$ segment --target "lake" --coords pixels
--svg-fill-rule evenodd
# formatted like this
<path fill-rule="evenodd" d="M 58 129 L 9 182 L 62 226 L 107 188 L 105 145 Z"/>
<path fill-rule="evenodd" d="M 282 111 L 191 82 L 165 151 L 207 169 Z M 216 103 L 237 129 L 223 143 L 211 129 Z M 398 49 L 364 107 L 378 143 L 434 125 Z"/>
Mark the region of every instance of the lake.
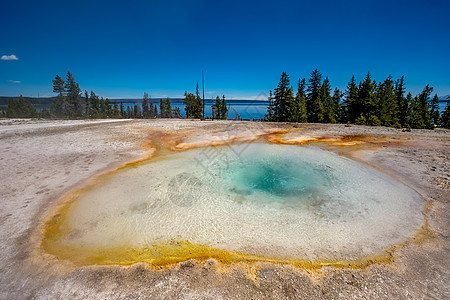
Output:
<path fill-rule="evenodd" d="M 227 101 L 228 113 L 228 119 L 233 119 L 254 120 L 264 119 L 264 117 L 267 112 L 267 101 L 254 101 L 250 100 L 246 101 L 242 100 L 235 100 L 233 101 Z M 177 101 L 171 101 L 172 110 L 179 106 L 182 117 L 186 117 L 185 108 L 185 104 L 181 102 Z M 212 104 L 210 100 L 205 103 L 205 113 L 206 117 L 212 117 Z M 125 108 L 128 107 L 133 108 L 136 103 L 139 106 L 143 105 L 140 101 L 140 103 L 132 102 L 134 103 L 124 103 Z M 153 103 L 156 104 L 158 108 L 158 112 L 160 111 L 159 104 L 159 99 Z M 112 102 L 115 100 L 111 100 Z"/>

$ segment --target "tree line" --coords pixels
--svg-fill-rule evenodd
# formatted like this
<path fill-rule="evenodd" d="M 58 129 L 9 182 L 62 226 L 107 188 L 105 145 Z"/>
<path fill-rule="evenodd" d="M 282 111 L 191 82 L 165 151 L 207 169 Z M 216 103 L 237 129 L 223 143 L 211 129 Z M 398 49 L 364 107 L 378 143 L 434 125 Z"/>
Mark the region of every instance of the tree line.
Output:
<path fill-rule="evenodd" d="M 170 98 L 160 99 L 159 108 L 152 100 L 148 93 L 144 93 L 142 104 L 125 107 L 123 103 L 112 102 L 107 98 L 99 97 L 92 91 L 82 93 L 80 87 L 71 72 L 67 72 L 65 81 L 61 76 L 56 75 L 53 81 L 53 92 L 57 94 L 56 98 L 52 102 L 49 109 L 45 108 L 39 113 L 33 105 L 25 100 L 21 95 L 18 100 L 10 99 L 8 103 L 8 108 L 0 110 L 0 117 L 19 118 L 61 118 L 66 119 L 89 118 L 142 118 L 146 119 L 159 118 L 181 118 L 180 107 L 172 107 Z M 198 82 L 195 94 L 185 92 L 185 97 L 183 101 L 185 104 L 186 118 L 192 118 L 205 119 L 205 114 L 204 105 L 199 93 Z M 218 119 L 226 119 L 228 110 L 226 104 L 225 95 L 221 100 L 218 96 L 212 106 L 213 118 Z"/>
<path fill-rule="evenodd" d="M 180 116 L 179 108 L 172 109 L 169 98 L 160 100 L 159 112 L 157 105 L 153 103 L 151 98 L 148 93 L 144 93 L 142 105 L 135 104 L 133 107 L 127 106 L 126 109 L 123 103 L 112 102 L 107 98 L 99 97 L 92 90 L 89 94 L 86 90 L 83 97 L 78 83 L 74 79 L 72 74 L 68 71 L 65 82 L 58 74 L 53 81 L 53 92 L 57 93 L 58 95 L 50 108 L 50 115 L 59 118 L 144 118 L 148 119 L 153 118 L 168 118 Z"/>
<path fill-rule="evenodd" d="M 266 121 L 284 122 L 335 123 L 349 123 L 363 125 L 415 128 L 424 128 L 431 129 L 439 125 L 443 127 L 450 128 L 449 120 L 450 104 L 448 100 L 446 110 L 441 117 L 438 106 L 439 102 L 437 94 L 430 100 L 433 88 L 426 85 L 421 93 L 413 97 L 411 93 L 406 94 L 404 75 L 395 81 L 390 75 L 382 82 L 373 81 L 369 72 L 362 81 L 357 84 L 354 75 L 350 80 L 344 93 L 335 87 L 333 91 L 328 77 L 322 80 L 322 74 L 316 68 L 310 75 L 307 84 L 305 78 L 299 79 L 295 96 L 288 73 L 283 72 L 277 87 L 269 93 L 268 111 L 265 117 Z"/>
<path fill-rule="evenodd" d="M 205 105 L 203 100 L 200 96 L 200 93 L 198 87 L 198 81 L 197 86 L 195 90 L 195 95 L 192 93 L 184 92 L 184 96 L 183 103 L 185 104 L 186 118 L 194 118 L 203 120 L 206 118 L 205 113 Z M 226 120 L 228 116 L 228 112 L 227 103 L 225 99 L 225 95 L 222 95 L 222 100 L 218 95 L 215 101 L 212 101 L 211 110 L 212 108 L 212 118 Z"/>
<path fill-rule="evenodd" d="M 269 93 L 267 113 L 264 120 L 276 122 L 347 123 L 366 125 L 432 129 L 436 126 L 450 128 L 450 98 L 448 98 L 445 110 L 440 116 L 438 104 L 439 100 L 437 94 L 430 98 L 433 90 L 429 85 L 425 86 L 421 93 L 413 97 L 411 93 L 406 93 L 404 76 L 394 80 L 390 75 L 383 82 L 377 82 L 371 78 L 370 73 L 366 75 L 363 81 L 357 83 L 354 76 L 350 80 L 344 92 L 336 88 L 333 91 L 328 77 L 322 80 L 323 76 L 316 68 L 310 75 L 307 83 L 305 77 L 298 80 L 296 94 L 290 83 L 289 75 L 283 71 L 277 87 Z M 8 108 L 0 110 L 0 117 L 19 118 L 126 118 L 182 118 L 179 107 L 172 107 L 170 98 L 160 99 L 159 108 L 152 100 L 148 93 L 144 93 L 142 104 L 125 107 L 123 103 L 112 102 L 107 98 L 99 97 L 92 91 L 82 93 L 78 84 L 71 73 L 67 72 L 65 80 L 57 74 L 53 82 L 53 92 L 58 94 L 49 107 L 38 113 L 35 107 L 21 96 L 16 100 L 11 98 L 8 102 Z M 186 118 L 205 119 L 205 104 L 199 93 L 198 81 L 195 94 L 185 91 L 183 102 L 185 106 Z M 213 119 L 227 119 L 228 109 L 224 94 L 221 99 L 218 95 L 211 105 Z"/>

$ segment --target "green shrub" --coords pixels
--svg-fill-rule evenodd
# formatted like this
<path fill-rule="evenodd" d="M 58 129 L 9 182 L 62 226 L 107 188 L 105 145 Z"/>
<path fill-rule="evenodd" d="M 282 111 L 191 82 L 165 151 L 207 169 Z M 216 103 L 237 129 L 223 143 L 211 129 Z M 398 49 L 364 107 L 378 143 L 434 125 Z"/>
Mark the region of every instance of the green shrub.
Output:
<path fill-rule="evenodd" d="M 381 126 L 381 122 L 377 116 L 373 115 L 371 115 L 368 120 L 367 123 L 368 125 L 373 126 Z"/>
<path fill-rule="evenodd" d="M 355 124 L 358 125 L 366 125 L 367 123 L 367 121 L 365 117 L 361 114 L 360 117 L 355 120 Z"/>

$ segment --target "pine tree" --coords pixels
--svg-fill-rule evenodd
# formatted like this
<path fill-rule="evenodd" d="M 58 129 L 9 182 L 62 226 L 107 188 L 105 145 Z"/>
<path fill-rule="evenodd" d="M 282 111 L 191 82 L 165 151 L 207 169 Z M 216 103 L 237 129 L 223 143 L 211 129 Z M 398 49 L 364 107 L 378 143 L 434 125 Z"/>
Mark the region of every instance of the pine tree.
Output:
<path fill-rule="evenodd" d="M 222 99 L 218 96 L 217 96 L 213 105 L 212 106 L 212 115 L 213 119 L 227 119 L 228 108 L 227 107 L 225 97 L 223 94 Z"/>
<path fill-rule="evenodd" d="M 106 98 L 105 102 L 106 112 L 106 116 L 107 118 L 111 118 L 113 115 L 113 105 L 110 101 L 109 98 Z M 142 118 L 142 115 L 141 116 Z"/>
<path fill-rule="evenodd" d="M 435 126 L 439 125 L 440 121 L 439 103 L 439 99 L 437 94 L 435 94 L 435 95 L 432 99 L 430 109 L 430 116 L 432 121 Z"/>
<path fill-rule="evenodd" d="M 433 88 L 426 85 L 422 92 L 411 101 L 409 117 L 408 118 L 408 125 L 412 128 L 423 129 L 427 128 L 428 129 L 432 129 L 433 127 L 430 116 L 428 102 L 430 96 L 432 92 Z"/>
<path fill-rule="evenodd" d="M 161 99 L 160 102 L 160 110 L 161 118 L 171 118 L 172 116 L 172 112 L 171 103 L 169 98 L 165 99 Z"/>
<path fill-rule="evenodd" d="M 446 107 L 442 115 L 441 122 L 441 127 L 450 129 L 450 97 L 448 97 Z"/>
<path fill-rule="evenodd" d="M 220 118 L 224 120 L 226 120 L 228 115 L 228 109 L 226 100 L 224 95 L 222 96 L 221 107 Z"/>
<path fill-rule="evenodd" d="M 265 119 L 268 121 L 275 121 L 274 118 L 275 108 L 273 99 L 272 90 L 269 91 L 268 103 L 267 114 L 266 112 Z"/>
<path fill-rule="evenodd" d="M 403 76 L 399 79 L 397 79 L 395 86 L 395 93 L 396 101 L 398 105 L 398 115 L 397 117 L 401 126 L 405 126 L 407 122 L 409 107 L 410 102 L 408 102 L 408 99 L 404 97 L 405 89 L 404 76 Z"/>
<path fill-rule="evenodd" d="M 65 118 L 69 116 L 70 114 L 71 109 L 71 105 L 68 100 L 66 93 L 65 85 L 66 85 L 65 81 L 58 75 L 57 74 L 55 78 L 53 81 L 53 92 L 58 94 L 56 98 L 52 103 L 50 108 L 52 113 L 58 117 L 62 117 Z"/>
<path fill-rule="evenodd" d="M 371 78 L 369 71 L 363 82 L 360 84 L 358 96 L 356 103 L 355 102 L 356 109 L 359 113 L 363 115 L 366 120 L 370 116 L 370 112 L 377 106 L 375 105 L 374 88 L 375 85 Z"/>
<path fill-rule="evenodd" d="M 51 82 L 53 82 L 53 92 L 59 94 L 57 95 L 61 96 L 61 97 L 65 95 L 65 83 L 63 79 L 58 75 L 56 75 L 55 79 Z"/>
<path fill-rule="evenodd" d="M 422 92 L 423 93 L 420 93 L 418 97 L 420 106 L 420 110 L 423 122 L 425 125 L 424 129 L 425 128 L 429 129 L 433 129 L 434 127 L 432 123 L 429 109 L 429 105 L 428 102 L 430 97 L 433 90 L 433 87 L 431 87 L 427 84 Z"/>
<path fill-rule="evenodd" d="M 342 105 L 341 100 L 341 99 L 343 95 L 339 89 L 337 88 L 336 87 L 333 93 L 332 99 L 335 109 L 335 118 L 338 123 L 345 123 L 346 119 L 345 116 L 345 112 Z"/>
<path fill-rule="evenodd" d="M 221 100 L 219 96 L 216 96 L 215 102 L 212 105 L 212 118 L 215 119 L 220 119 L 220 114 Z"/>
<path fill-rule="evenodd" d="M 126 117 L 123 103 L 122 101 L 120 104 L 120 117 L 122 118 Z"/>
<path fill-rule="evenodd" d="M 320 97 L 320 102 L 322 103 L 323 107 L 323 122 L 328 123 L 336 123 L 336 108 L 335 108 L 333 100 L 331 96 L 331 86 L 328 77 L 323 81 L 323 83 L 321 88 Z"/>
<path fill-rule="evenodd" d="M 133 113 L 133 118 L 139 118 L 138 112 L 139 114 L 138 105 L 135 104 L 133 108 L 132 115 Z"/>
<path fill-rule="evenodd" d="M 16 102 L 13 98 L 8 101 L 8 108 L 7 106 L 6 116 L 10 118 L 34 118 L 38 117 L 38 114 L 35 107 L 30 103 L 26 101 L 25 100 L 21 94 L 19 98 Z"/>
<path fill-rule="evenodd" d="M 91 116 L 91 110 L 89 98 L 89 95 L 86 89 L 85 91 L 85 95 L 84 99 L 85 97 L 84 103 L 85 101 L 85 110 L 84 115 L 87 119 L 88 118 Z"/>
<path fill-rule="evenodd" d="M 153 109 L 154 113 L 154 118 L 158 118 L 158 111 L 157 104 L 154 104 L 154 111 Z"/>
<path fill-rule="evenodd" d="M 149 118 L 150 113 L 149 108 L 149 100 L 148 93 L 144 92 L 142 107 L 142 112 L 143 118 Z"/>
<path fill-rule="evenodd" d="M 100 115 L 100 104 L 99 97 L 92 91 L 91 91 L 89 99 L 91 111 L 91 117 L 95 118 L 99 118 L 103 117 Z"/>
<path fill-rule="evenodd" d="M 285 71 L 281 75 L 280 81 L 277 88 L 275 89 L 274 98 L 275 113 L 274 116 L 275 121 L 285 122 L 289 122 L 294 121 L 295 103 L 292 89 L 290 86 L 290 81 L 289 77 Z"/>
<path fill-rule="evenodd" d="M 9 99 L 8 101 L 7 112 L 7 117 L 10 118 L 18 118 L 20 113 L 19 110 L 17 102 L 13 99 Z"/>
<path fill-rule="evenodd" d="M 199 85 L 197 80 L 196 91 L 196 93 L 194 105 L 194 114 L 197 118 L 202 119 L 204 119 L 204 107 L 202 99 L 200 96 L 199 89 Z"/>
<path fill-rule="evenodd" d="M 112 117 L 118 119 L 116 118 L 120 118 L 120 115 L 119 106 L 116 100 L 113 104 L 113 108 Z"/>
<path fill-rule="evenodd" d="M 156 118 L 153 104 L 151 96 L 150 95 L 148 101 L 149 110 L 148 115 L 149 113 L 149 118 Z"/>
<path fill-rule="evenodd" d="M 43 118 L 48 119 L 52 117 L 51 113 L 50 112 L 47 108 L 45 108 L 41 111 L 40 116 L 40 118 Z"/>
<path fill-rule="evenodd" d="M 324 118 L 324 111 L 321 95 L 322 82 L 321 81 L 322 76 L 320 72 L 316 69 L 311 73 L 307 90 L 306 101 L 306 105 L 308 116 L 308 122 L 323 122 Z"/>
<path fill-rule="evenodd" d="M 185 91 L 183 102 L 184 102 L 185 106 L 186 118 L 196 117 L 195 116 L 194 112 L 194 108 L 195 96 L 191 93 L 187 93 L 187 91 Z"/>
<path fill-rule="evenodd" d="M 385 81 L 378 86 L 376 95 L 377 103 L 372 109 L 372 110 L 379 119 L 381 121 L 381 125 L 388 126 L 401 127 L 398 117 L 399 113 L 397 98 L 395 92 L 394 83 L 391 76 L 388 76 Z"/>
<path fill-rule="evenodd" d="M 353 75 L 350 81 L 347 86 L 347 88 L 345 92 L 345 96 L 346 96 L 343 106 L 343 113 L 345 116 L 345 121 L 349 122 L 354 123 L 357 117 L 358 118 L 359 117 L 362 111 L 359 105 L 358 106 L 359 96 L 359 91 L 354 77 Z"/>
<path fill-rule="evenodd" d="M 186 118 L 194 118 L 203 119 L 203 104 L 202 100 L 199 95 L 198 85 L 197 81 L 196 95 L 189 93 L 186 90 L 185 92 L 183 101 L 185 104 Z"/>
<path fill-rule="evenodd" d="M 81 99 L 81 91 L 79 85 L 75 80 L 71 72 L 67 72 L 67 75 L 65 84 L 65 88 L 67 97 L 70 104 L 70 108 L 69 115 L 71 117 L 78 117 L 82 116 L 83 107 Z"/>
<path fill-rule="evenodd" d="M 306 99 L 305 89 L 306 87 L 305 78 L 301 79 L 299 79 L 298 84 L 297 92 L 295 100 L 296 100 L 296 109 L 295 120 L 296 122 L 305 123 L 307 122 L 307 118 Z"/>

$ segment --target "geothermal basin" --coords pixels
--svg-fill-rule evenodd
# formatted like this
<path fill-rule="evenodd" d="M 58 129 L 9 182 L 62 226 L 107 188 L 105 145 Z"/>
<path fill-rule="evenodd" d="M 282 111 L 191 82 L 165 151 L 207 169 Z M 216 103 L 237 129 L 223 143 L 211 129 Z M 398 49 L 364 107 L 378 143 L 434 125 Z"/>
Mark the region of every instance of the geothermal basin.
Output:
<path fill-rule="evenodd" d="M 103 264 L 130 264 L 143 261 L 154 265 L 164 265 L 194 259 L 216 258 L 222 261 L 271 261 L 307 265 L 324 264 L 337 265 L 360 264 L 384 258 L 391 247 L 408 241 L 423 224 L 423 200 L 416 192 L 386 175 L 368 166 L 314 146 L 280 145 L 256 142 L 222 146 L 213 146 L 180 152 L 171 152 L 145 162 L 125 167 L 101 177 L 95 183 L 72 194 L 51 220 L 47 222 L 42 243 L 46 251 L 59 257 L 68 259 L 78 265 Z"/>

